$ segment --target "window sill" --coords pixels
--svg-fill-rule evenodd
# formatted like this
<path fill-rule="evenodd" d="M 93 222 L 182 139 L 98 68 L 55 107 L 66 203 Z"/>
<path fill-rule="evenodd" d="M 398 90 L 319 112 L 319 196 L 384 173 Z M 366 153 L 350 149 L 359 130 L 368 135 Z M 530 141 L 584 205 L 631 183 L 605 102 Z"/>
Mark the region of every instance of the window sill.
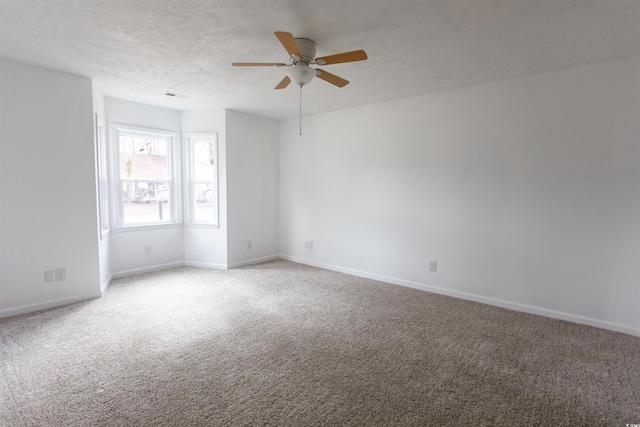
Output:
<path fill-rule="evenodd" d="M 192 228 L 197 228 L 214 229 L 218 229 L 220 228 L 219 224 L 207 223 L 198 223 L 190 222 L 188 223 L 184 223 L 185 227 Z"/>
<path fill-rule="evenodd" d="M 167 224 L 153 224 L 137 225 L 123 226 L 111 229 L 115 232 L 118 233 L 134 232 L 143 231 L 159 230 L 164 229 L 179 228 L 184 225 L 181 223 L 169 223 Z"/>

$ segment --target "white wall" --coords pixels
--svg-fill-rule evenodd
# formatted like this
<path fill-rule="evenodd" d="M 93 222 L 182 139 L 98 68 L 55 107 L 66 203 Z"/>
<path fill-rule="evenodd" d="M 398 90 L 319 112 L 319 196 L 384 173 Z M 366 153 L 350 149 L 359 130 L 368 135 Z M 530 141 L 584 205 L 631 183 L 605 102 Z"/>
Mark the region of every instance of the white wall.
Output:
<path fill-rule="evenodd" d="M 188 226 L 184 228 L 185 265 L 227 269 L 227 203 L 226 156 L 225 109 L 207 111 L 187 111 L 182 113 L 182 127 L 184 133 L 217 132 L 218 142 L 218 181 L 219 204 L 219 225 L 218 229 L 205 226 Z"/>
<path fill-rule="evenodd" d="M 1 86 L 0 107 L 0 316 L 6 316 L 69 303 L 100 296 L 96 198 L 94 170 L 92 87 L 91 79 L 14 62 L 2 59 L 0 63 Z M 62 267 L 66 268 L 66 281 L 44 283 L 44 271 Z"/>
<path fill-rule="evenodd" d="M 182 224 L 176 226 L 142 230 L 137 231 L 112 229 L 110 235 L 110 247 L 111 269 L 114 276 L 138 273 L 155 269 L 176 266 L 184 264 L 184 238 Z M 182 128 L 182 112 L 108 97 L 105 97 L 105 108 L 110 141 L 112 144 L 113 130 L 110 126 L 114 123 L 176 132 L 180 135 Z M 145 255 L 145 246 L 152 246 L 152 255 Z M 179 157 L 173 161 L 181 162 Z M 180 143 L 179 135 L 176 142 Z"/>
<path fill-rule="evenodd" d="M 279 151 L 278 134 L 279 125 L 277 121 L 230 110 L 226 111 L 227 159 L 228 219 L 228 266 L 234 267 L 276 258 L 278 254 L 278 164 Z M 247 246 L 251 240 L 251 249 Z"/>
<path fill-rule="evenodd" d="M 304 117 L 305 135 L 298 135 L 296 118 L 282 122 L 280 129 L 280 253 L 286 258 L 442 293 L 640 335 L 640 58 L 631 58 L 318 115 Z M 428 260 L 438 260 L 438 272 L 428 272 Z M 314 241 L 314 250 L 304 249 L 304 241 Z"/>

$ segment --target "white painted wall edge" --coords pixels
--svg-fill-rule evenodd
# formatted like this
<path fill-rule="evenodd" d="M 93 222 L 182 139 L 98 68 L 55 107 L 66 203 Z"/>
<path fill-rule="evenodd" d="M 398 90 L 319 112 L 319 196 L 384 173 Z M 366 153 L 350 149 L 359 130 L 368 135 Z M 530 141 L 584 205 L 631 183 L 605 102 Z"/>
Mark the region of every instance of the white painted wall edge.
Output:
<path fill-rule="evenodd" d="M 111 279 L 114 279 L 131 276 L 144 273 L 162 270 L 184 266 L 185 266 L 185 262 L 179 261 L 181 262 L 176 262 L 156 265 L 137 269 L 133 269 L 119 272 L 112 273 Z"/>
<path fill-rule="evenodd" d="M 202 262 L 198 262 L 186 261 L 184 264 L 185 266 L 190 267 L 207 268 L 212 269 L 227 270 L 228 268 L 226 264 L 221 264 Z"/>
<path fill-rule="evenodd" d="M 25 305 L 8 309 L 0 310 L 0 318 L 8 317 L 23 314 L 32 313 L 48 309 L 60 307 L 90 300 L 99 298 L 103 295 L 90 294 L 92 295 L 80 295 L 59 299 L 52 300 L 40 303 Z"/>
<path fill-rule="evenodd" d="M 279 259 L 281 255 L 268 255 L 270 256 L 265 256 L 257 258 L 255 258 L 231 264 L 228 265 L 228 268 L 236 268 L 245 266 L 252 265 L 277 259 Z"/>
<path fill-rule="evenodd" d="M 640 329 L 605 321 L 558 311 L 491 298 L 463 292 L 432 286 L 425 284 L 375 274 L 338 266 L 280 254 L 278 258 L 290 261 L 370 279 L 407 287 L 424 291 L 463 299 L 499 307 L 521 312 L 572 322 L 614 331 L 640 337 Z"/>
<path fill-rule="evenodd" d="M 110 284 L 113 279 L 113 274 L 111 274 L 104 283 L 101 284 L 101 296 L 104 296 L 106 293 Z"/>

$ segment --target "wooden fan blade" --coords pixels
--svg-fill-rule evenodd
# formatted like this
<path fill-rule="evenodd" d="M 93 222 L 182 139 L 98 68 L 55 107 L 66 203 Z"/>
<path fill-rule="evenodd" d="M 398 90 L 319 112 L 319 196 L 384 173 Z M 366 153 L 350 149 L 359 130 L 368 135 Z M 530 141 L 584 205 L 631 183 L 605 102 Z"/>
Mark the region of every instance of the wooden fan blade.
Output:
<path fill-rule="evenodd" d="M 340 77 L 323 70 L 315 70 L 320 73 L 317 73 L 317 77 L 326 81 L 339 87 L 344 87 L 350 82 Z"/>
<path fill-rule="evenodd" d="M 279 40 L 290 56 L 295 54 L 300 58 L 302 58 L 302 54 L 292 34 L 287 32 L 277 31 L 274 33 Z"/>
<path fill-rule="evenodd" d="M 291 81 L 289 77 L 287 76 L 286 75 L 274 89 L 283 89 L 287 87 L 289 85 Z"/>
<path fill-rule="evenodd" d="M 287 66 L 287 64 L 281 63 L 247 63 L 235 62 L 231 64 L 233 65 L 231 66 L 275 66 L 273 67 Z"/>
<path fill-rule="evenodd" d="M 351 62 L 365 60 L 368 58 L 366 52 L 363 50 L 357 50 L 355 51 L 342 53 L 340 54 L 331 55 L 319 58 L 316 58 L 315 62 L 319 65 L 326 65 L 340 63 Z"/>

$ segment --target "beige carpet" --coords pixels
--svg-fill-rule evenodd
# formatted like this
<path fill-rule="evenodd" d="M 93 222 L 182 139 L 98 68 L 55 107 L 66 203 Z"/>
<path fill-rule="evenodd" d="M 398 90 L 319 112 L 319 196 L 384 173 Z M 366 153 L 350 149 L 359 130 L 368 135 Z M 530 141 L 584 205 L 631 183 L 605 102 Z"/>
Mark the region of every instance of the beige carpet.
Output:
<path fill-rule="evenodd" d="M 640 423 L 640 339 L 628 335 L 507 310 L 282 261 L 276 261 L 229 271 L 183 268 L 115 280 L 104 298 L 57 309 L 0 320 L 0 426 L 258 425 L 273 426 L 342 425 L 405 425 L 466 426 L 499 425 L 589 426 Z"/>

